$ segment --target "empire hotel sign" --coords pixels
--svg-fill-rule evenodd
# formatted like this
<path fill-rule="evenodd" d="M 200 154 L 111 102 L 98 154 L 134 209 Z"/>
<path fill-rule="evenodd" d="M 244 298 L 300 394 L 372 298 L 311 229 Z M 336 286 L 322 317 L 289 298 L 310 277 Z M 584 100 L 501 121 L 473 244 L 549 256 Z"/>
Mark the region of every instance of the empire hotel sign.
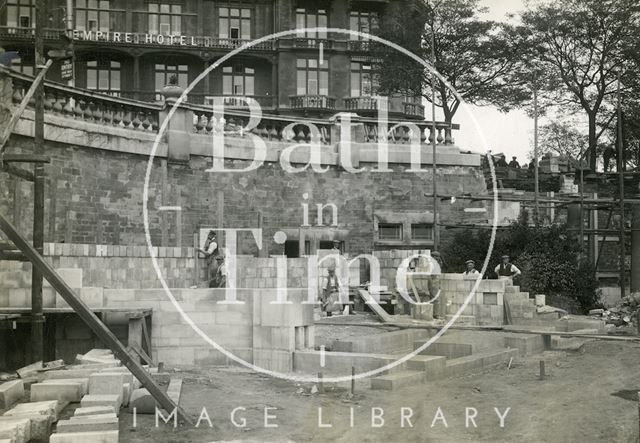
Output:
<path fill-rule="evenodd" d="M 172 35 L 147 33 L 125 32 L 73 30 L 73 39 L 79 41 L 106 42 L 112 43 L 150 45 L 168 45 L 202 47 L 229 46 L 239 46 L 245 42 L 244 40 L 231 38 L 202 37 L 179 35 Z"/>

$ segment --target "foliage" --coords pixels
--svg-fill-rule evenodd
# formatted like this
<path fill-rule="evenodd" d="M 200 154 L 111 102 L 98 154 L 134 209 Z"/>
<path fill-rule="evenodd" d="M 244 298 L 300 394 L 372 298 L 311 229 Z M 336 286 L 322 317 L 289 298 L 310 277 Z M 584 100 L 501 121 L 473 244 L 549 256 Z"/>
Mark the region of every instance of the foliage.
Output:
<path fill-rule="evenodd" d="M 598 298 L 594 266 L 590 263 L 581 259 L 579 244 L 568 232 L 565 226 L 557 225 L 546 227 L 529 226 L 526 213 L 520 221 L 514 223 L 505 229 L 497 231 L 494 246 L 485 277 L 496 278 L 493 271 L 500 262 L 500 257 L 505 254 L 510 255 L 512 261 L 522 272 L 519 284 L 525 291 L 569 298 L 576 301 L 585 312 L 594 306 Z M 479 269 L 482 265 L 486 257 L 490 240 L 490 231 L 486 229 L 474 230 L 466 229 L 455 234 L 450 242 L 443 248 L 442 253 L 448 265 L 447 272 L 461 272 L 464 268 L 464 262 L 469 259 L 475 260 Z"/>
<path fill-rule="evenodd" d="M 623 93 L 628 94 L 640 92 L 633 86 L 638 84 L 639 58 L 637 54 L 638 34 L 640 27 L 640 6 L 636 0 L 553 0 L 549 2 L 540 3 L 522 14 L 522 31 L 529 48 L 524 52 L 523 65 L 532 67 L 548 79 L 539 85 L 548 96 L 552 96 L 556 105 L 569 110 L 580 109 L 586 114 L 588 121 L 589 165 L 595 171 L 598 139 L 608 129 L 615 116 L 614 108 L 618 74 L 622 77 Z"/>
<path fill-rule="evenodd" d="M 521 85 L 508 79 L 507 75 L 516 65 L 521 42 L 513 28 L 506 24 L 481 19 L 480 14 L 484 11 L 477 0 L 442 0 L 430 2 L 404 0 L 390 7 L 381 22 L 379 35 L 405 48 L 427 61 L 432 61 L 432 42 L 437 74 L 443 76 L 435 81 L 435 104 L 442 108 L 446 122 L 451 122 L 460 105 L 460 100 L 445 83 L 449 83 L 466 102 L 477 105 L 491 104 L 503 110 L 507 110 L 522 99 L 524 93 Z M 432 74 L 420 64 L 395 50 L 385 47 L 379 47 L 377 57 L 383 61 L 375 66 L 380 92 L 385 95 L 400 94 L 423 97 L 432 101 Z"/>

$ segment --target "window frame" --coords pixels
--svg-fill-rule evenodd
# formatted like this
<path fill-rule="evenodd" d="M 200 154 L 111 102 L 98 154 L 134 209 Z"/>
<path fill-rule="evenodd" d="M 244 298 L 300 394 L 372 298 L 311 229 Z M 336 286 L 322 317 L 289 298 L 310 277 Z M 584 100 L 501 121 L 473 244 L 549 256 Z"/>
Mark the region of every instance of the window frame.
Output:
<path fill-rule="evenodd" d="M 349 16 L 349 29 L 370 34 L 375 34 L 375 31 L 379 30 L 380 14 L 376 11 L 371 11 L 351 10 Z M 367 37 L 358 35 L 350 34 L 349 38 L 352 40 L 369 41 Z M 363 29 L 363 24 L 366 24 L 367 30 Z M 355 23 L 355 29 L 353 28 Z"/>
<path fill-rule="evenodd" d="M 314 58 L 298 57 L 296 61 L 296 95 L 309 95 L 330 96 L 329 67 L 329 63 L 327 59 L 323 59 L 323 63 L 319 63 L 319 60 Z M 316 92 L 312 92 L 310 87 L 311 81 L 316 81 Z M 304 89 L 300 88 L 301 74 L 304 74 Z"/>
<path fill-rule="evenodd" d="M 434 227 L 433 223 L 412 223 L 410 227 L 411 231 L 411 242 L 420 241 L 428 241 L 430 242 L 434 240 Z M 429 236 L 427 237 L 416 235 L 416 229 L 421 227 L 425 228 L 429 231 Z"/>
<path fill-rule="evenodd" d="M 250 97 L 255 95 L 255 68 L 238 63 L 238 64 L 229 65 L 222 67 L 222 94 L 225 96 L 239 96 Z M 241 93 L 236 92 L 236 86 L 241 86 Z M 226 87 L 230 85 L 230 89 Z"/>
<path fill-rule="evenodd" d="M 218 37 L 222 39 L 243 40 L 250 40 L 253 36 L 253 8 L 238 6 L 228 4 L 218 5 L 217 11 L 218 19 Z M 236 30 L 236 36 L 232 36 Z M 233 11 L 238 11 L 234 15 Z"/>
<path fill-rule="evenodd" d="M 7 0 L 6 5 L 6 12 L 5 14 L 6 18 L 5 22 L 7 27 L 10 27 L 24 29 L 32 29 L 35 27 L 36 21 L 35 0 Z M 21 17 L 29 17 L 29 25 L 25 26 L 21 26 Z M 28 9 L 28 15 L 23 14 L 27 11 Z"/>
<path fill-rule="evenodd" d="M 162 96 L 161 91 L 168 83 L 171 75 L 176 74 L 178 77 L 178 85 L 185 88 L 189 85 L 189 65 L 182 63 L 173 64 L 163 63 L 154 63 L 154 81 L 156 96 L 156 100 L 161 100 Z M 162 85 L 158 85 L 158 75 L 162 75 L 163 80 Z"/>
<path fill-rule="evenodd" d="M 103 32 L 110 32 L 112 19 L 111 14 L 111 0 L 75 0 L 74 7 L 74 29 L 82 31 L 94 32 L 98 31 Z M 96 23 L 95 30 L 91 26 L 91 21 Z"/>
<path fill-rule="evenodd" d="M 93 90 L 98 92 L 107 93 L 114 96 L 120 96 L 120 92 L 122 88 L 122 64 L 119 60 L 96 59 L 91 60 L 87 60 L 84 62 L 86 75 L 86 89 Z M 90 72 L 95 72 L 95 85 L 90 85 Z M 106 87 L 101 87 L 101 81 L 104 77 L 106 80 Z"/>
<path fill-rule="evenodd" d="M 380 221 L 377 225 L 377 240 L 382 241 L 404 241 L 404 228 L 402 223 L 380 223 Z M 383 236 L 382 233 L 383 229 L 387 229 L 391 228 L 392 227 L 398 232 L 398 236 Z"/>
<path fill-rule="evenodd" d="M 376 95 L 379 84 L 375 76 L 375 73 L 373 69 L 372 63 L 364 62 L 352 61 L 350 65 L 350 80 L 349 85 L 351 97 L 367 97 Z M 365 82 L 365 75 L 368 75 L 369 93 L 363 93 Z M 354 79 L 357 79 L 357 86 L 358 84 L 357 94 L 354 94 Z M 357 64 L 357 68 L 353 66 Z M 364 66 L 368 66 L 367 70 Z"/>
<path fill-rule="evenodd" d="M 298 7 L 295 11 L 295 17 L 296 29 L 323 27 L 328 28 L 329 26 L 329 16 L 327 8 L 316 8 Z M 326 31 L 318 31 L 317 33 L 313 31 L 296 31 L 296 37 L 300 38 L 318 39 L 325 40 L 327 39 L 327 35 Z"/>
<path fill-rule="evenodd" d="M 184 12 L 182 4 L 153 1 L 148 3 L 147 4 L 147 29 L 149 34 L 156 34 L 178 36 L 182 34 L 182 20 Z M 162 25 L 168 25 L 168 33 L 162 32 Z M 163 23 L 163 19 L 168 19 L 167 23 Z M 163 11 L 163 7 L 167 7 L 167 11 Z"/>

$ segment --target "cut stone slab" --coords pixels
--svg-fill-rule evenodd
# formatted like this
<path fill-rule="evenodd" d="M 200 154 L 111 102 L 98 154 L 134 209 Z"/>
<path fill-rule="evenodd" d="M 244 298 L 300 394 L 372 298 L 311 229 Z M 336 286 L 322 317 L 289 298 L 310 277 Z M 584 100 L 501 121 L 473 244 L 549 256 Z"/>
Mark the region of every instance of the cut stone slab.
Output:
<path fill-rule="evenodd" d="M 27 443 L 31 438 L 31 421 L 27 418 L 8 417 L 0 422 L 0 438 L 10 440 L 14 443 Z"/>
<path fill-rule="evenodd" d="M 60 402 L 53 400 L 51 401 L 46 401 L 26 403 L 20 403 L 10 410 L 4 413 L 4 416 L 24 415 L 22 414 L 31 415 L 44 415 L 51 416 L 53 422 L 57 421 L 58 414 L 61 411 Z M 61 404 L 66 406 L 66 401 Z"/>
<path fill-rule="evenodd" d="M 113 412 L 110 412 L 106 413 L 91 415 L 73 416 L 68 419 L 72 420 L 91 420 L 95 419 L 112 418 L 117 418 L 116 414 Z"/>
<path fill-rule="evenodd" d="M 24 395 L 24 384 L 23 380 L 12 380 L 0 384 L 0 409 L 7 409 L 22 399 Z"/>
<path fill-rule="evenodd" d="M 78 418 L 75 420 L 63 420 L 59 421 L 56 428 L 58 433 L 71 432 L 105 431 L 114 430 L 118 430 L 118 417 L 106 417 L 104 418 L 89 419 L 85 418 Z"/>
<path fill-rule="evenodd" d="M 88 389 L 89 379 L 87 378 L 71 378 L 67 379 L 50 379 L 44 380 L 40 383 L 53 384 L 61 382 L 66 383 L 78 383 L 81 387 L 81 395 L 83 396 L 88 393 Z"/>
<path fill-rule="evenodd" d="M 151 372 L 150 374 L 156 383 L 164 385 L 170 383 L 171 378 L 171 374 L 166 372 Z"/>
<path fill-rule="evenodd" d="M 99 406 L 111 406 L 114 410 L 116 414 L 118 414 L 121 406 L 122 400 L 122 394 L 118 395 L 87 395 L 82 398 L 81 403 L 82 408 L 88 407 Z"/>
<path fill-rule="evenodd" d="M 408 370 L 376 377 L 371 379 L 371 389 L 378 390 L 394 390 L 404 386 L 414 386 L 418 384 L 426 382 L 426 373 L 422 371 L 410 371 Z"/>
<path fill-rule="evenodd" d="M 82 397 L 82 388 L 81 384 L 74 382 L 52 382 L 50 383 L 36 383 L 31 386 L 31 401 L 33 402 L 51 400 L 57 400 L 69 402 L 79 402 Z"/>
<path fill-rule="evenodd" d="M 0 417 L 0 425 L 3 421 L 19 419 L 28 419 L 30 422 L 30 436 L 32 440 L 46 442 L 48 439 L 51 432 L 51 425 L 53 422 L 53 415 L 27 414 L 18 414 L 16 415 Z"/>
<path fill-rule="evenodd" d="M 155 414 L 156 408 L 156 402 L 147 389 L 143 388 L 133 390 L 129 403 L 129 411 L 133 411 L 134 407 L 136 409 L 136 413 L 145 414 Z"/>
<path fill-rule="evenodd" d="M 120 373 L 94 373 L 89 378 L 89 393 L 92 395 L 123 395 L 124 374 Z"/>
<path fill-rule="evenodd" d="M 92 407 L 85 407 L 77 408 L 74 412 L 74 416 L 96 415 L 100 414 L 111 413 L 115 413 L 113 406 L 94 406 Z"/>
<path fill-rule="evenodd" d="M 50 443 L 118 443 L 119 435 L 119 431 L 115 430 L 110 431 L 84 432 L 59 433 L 51 434 Z"/>
<path fill-rule="evenodd" d="M 167 395 L 177 406 L 179 403 L 181 395 L 182 383 L 182 379 L 171 379 L 171 380 L 167 389 Z"/>
<path fill-rule="evenodd" d="M 43 369 L 43 363 L 42 361 L 38 361 L 38 362 L 31 364 L 21 368 L 16 371 L 20 377 L 21 378 L 27 378 L 32 376 L 36 376 L 38 374 L 39 370 Z"/>
<path fill-rule="evenodd" d="M 101 356 L 97 357 L 78 354 L 75 359 L 76 363 L 80 365 L 87 364 L 103 364 L 118 363 L 119 366 L 119 360 L 115 360 L 112 356 Z"/>

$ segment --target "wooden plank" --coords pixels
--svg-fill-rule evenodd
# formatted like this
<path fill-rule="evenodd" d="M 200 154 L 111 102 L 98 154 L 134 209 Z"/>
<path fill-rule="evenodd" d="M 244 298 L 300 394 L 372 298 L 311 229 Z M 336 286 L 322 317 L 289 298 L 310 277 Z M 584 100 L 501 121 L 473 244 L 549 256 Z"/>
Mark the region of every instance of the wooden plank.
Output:
<path fill-rule="evenodd" d="M 128 347 L 135 349 L 141 348 L 142 344 L 142 319 L 139 317 L 130 317 L 128 321 Z M 133 357 L 136 362 L 140 363 L 140 357 L 135 355 Z"/>
<path fill-rule="evenodd" d="M 387 322 L 392 322 L 393 320 L 392 316 L 385 311 L 375 300 L 367 290 L 361 289 L 357 289 L 362 299 L 363 298 L 365 302 L 382 321 Z"/>
<path fill-rule="evenodd" d="M 29 89 L 23 98 L 17 110 L 13 112 L 11 118 L 0 137 L 0 163 L 2 163 L 2 159 L 6 144 L 10 136 L 27 106 L 39 87 L 42 83 L 48 70 L 53 65 L 53 60 L 49 59 L 33 81 Z"/>

